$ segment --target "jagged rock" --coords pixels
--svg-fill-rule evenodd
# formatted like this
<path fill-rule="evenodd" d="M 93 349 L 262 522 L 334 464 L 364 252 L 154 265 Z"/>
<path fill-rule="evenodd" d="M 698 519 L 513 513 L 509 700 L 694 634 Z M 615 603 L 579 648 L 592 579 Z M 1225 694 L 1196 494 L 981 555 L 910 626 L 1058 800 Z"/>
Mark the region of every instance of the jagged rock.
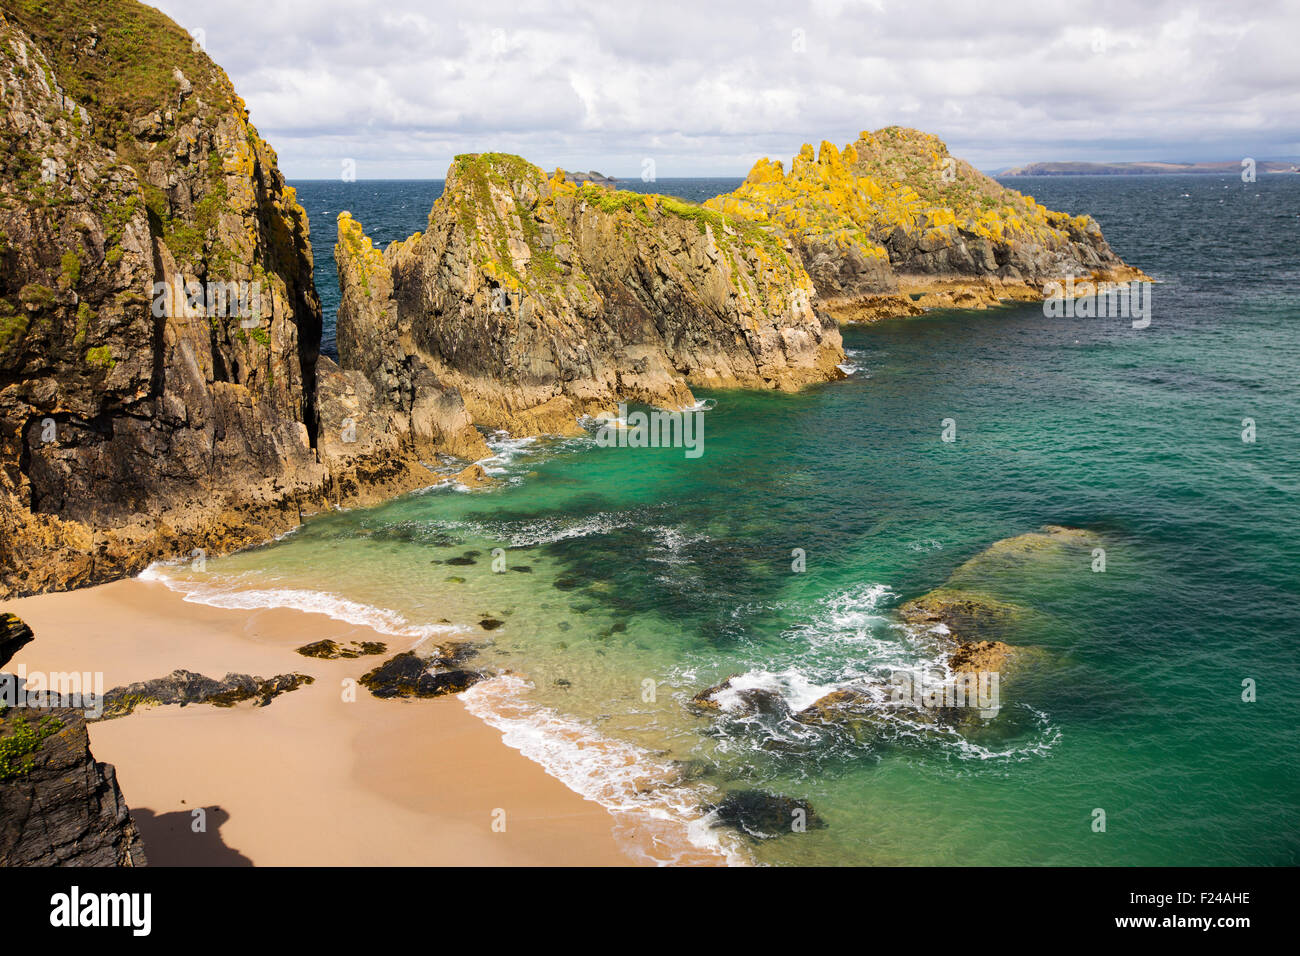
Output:
<path fill-rule="evenodd" d="M 0 666 L 4 666 L 18 651 L 33 639 L 32 631 L 25 623 L 14 614 L 6 612 L 0 615 Z"/>
<path fill-rule="evenodd" d="M 95 761 L 89 749 L 85 718 L 80 710 L 64 708 L 11 708 L 0 711 L 0 866 L 142 866 L 147 864 L 142 841 L 115 777 L 114 766 Z"/>
<path fill-rule="evenodd" d="M 152 8 L 125 0 L 112 6 L 119 25 L 90 44 L 92 7 L 9 5 L 0 26 L 0 78 L 7 102 L 0 124 L 0 388 L 0 593 L 18 594 L 93 583 L 140 570 L 153 559 L 203 547 L 214 551 L 263 540 L 297 524 L 302 498 L 324 499 L 325 478 L 314 451 L 314 369 L 321 319 L 313 284 L 306 218 L 226 77 L 178 26 Z M 170 315 L 152 315 L 153 286 L 178 277 L 185 281 L 260 282 L 261 316 L 251 329 L 238 317 L 209 317 L 170 288 L 158 299 Z M 182 69 L 191 94 L 177 107 L 175 70 Z M 131 83 L 120 75 L 122 57 L 132 58 Z M 134 47 L 138 35 L 150 37 L 147 55 Z"/>
<path fill-rule="evenodd" d="M 374 696 L 385 699 L 397 697 L 434 697 L 461 692 L 481 680 L 484 675 L 464 669 L 435 670 L 456 662 L 456 658 L 443 656 L 423 657 L 409 651 L 397 655 L 362 676 L 360 681 Z"/>
<path fill-rule="evenodd" d="M 816 286 L 821 305 L 842 321 L 867 321 L 887 315 L 908 315 L 934 307 L 981 308 L 1005 300 L 1039 300 L 1045 282 L 1072 274 L 1109 282 L 1148 278 L 1140 271 L 1125 264 L 1107 245 L 1095 220 L 1047 210 L 1031 198 L 1006 188 L 963 161 L 954 159 L 937 137 L 910 129 L 891 127 L 863 134 L 841 151 L 826 141 L 815 154 L 812 145 L 804 145 L 786 174 L 782 163 L 761 159 L 738 190 L 711 200 L 705 206 L 740 220 L 772 224 L 788 237 Z"/>
<path fill-rule="evenodd" d="M 729 792 L 720 803 L 710 809 L 714 816 L 713 826 L 725 825 L 734 827 L 757 839 L 770 839 L 789 833 L 801 832 L 795 825 L 801 825 L 804 830 L 825 828 L 827 824 L 816 814 L 808 801 L 758 790 L 743 790 Z"/>
<path fill-rule="evenodd" d="M 315 682 L 312 676 L 300 674 L 286 674 L 265 678 L 241 674 L 228 674 L 220 681 L 179 668 L 167 676 L 113 688 L 105 693 L 102 719 L 106 720 L 128 715 L 138 707 L 177 704 L 184 706 L 195 703 L 206 703 L 221 707 L 228 707 L 244 701 L 257 700 L 257 706 L 267 706 L 275 697 Z"/>
<path fill-rule="evenodd" d="M 481 464 L 475 463 L 453 476 L 451 480 L 456 483 L 472 489 L 480 489 L 496 484 L 496 480 L 493 476 L 489 475 Z"/>
<path fill-rule="evenodd" d="M 617 178 L 609 177 L 593 170 L 585 172 L 573 172 L 561 169 L 557 169 L 555 174 L 561 177 L 567 182 L 575 185 L 588 184 L 596 185 L 606 189 L 612 190 L 617 188 Z"/>
<path fill-rule="evenodd" d="M 489 153 L 456 157 L 425 231 L 377 252 L 350 215 L 341 213 L 335 254 L 340 276 L 339 342 L 342 366 L 400 382 L 388 400 L 400 409 L 401 382 L 428 372 L 441 388 L 457 393 L 474 423 L 519 435 L 580 433 L 579 417 L 610 411 L 621 399 L 676 409 L 694 404 L 689 385 L 790 389 L 838 377 L 843 354 L 837 327 L 811 310 L 812 282 L 780 242 L 763 229 L 672 198 L 578 186 L 513 156 Z"/>
<path fill-rule="evenodd" d="M 303 656 L 329 660 L 342 659 L 355 659 L 361 657 L 382 654 L 387 651 L 387 645 L 382 642 L 363 641 L 359 642 L 354 641 L 347 645 L 343 645 L 328 639 L 298 647 L 297 652 Z"/>

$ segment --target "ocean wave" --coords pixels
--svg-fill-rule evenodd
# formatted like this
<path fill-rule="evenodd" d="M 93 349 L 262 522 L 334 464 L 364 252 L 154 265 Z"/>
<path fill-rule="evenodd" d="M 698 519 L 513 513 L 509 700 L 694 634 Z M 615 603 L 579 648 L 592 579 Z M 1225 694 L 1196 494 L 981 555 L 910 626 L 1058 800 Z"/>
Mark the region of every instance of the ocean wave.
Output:
<path fill-rule="evenodd" d="M 418 644 L 435 637 L 445 638 L 453 635 L 472 632 L 471 628 L 448 624 L 426 625 L 413 624 L 397 612 L 354 601 L 328 592 L 294 588 L 241 588 L 235 584 L 208 584 L 168 575 L 166 563 L 156 561 L 139 574 L 138 579 L 158 582 L 181 595 L 186 602 L 227 609 L 254 610 L 284 608 L 322 615 L 346 624 L 368 627 L 389 636 L 414 639 Z"/>
<path fill-rule="evenodd" d="M 472 714 L 502 733 L 503 742 L 535 762 L 570 789 L 616 814 L 631 814 L 633 824 L 625 832 L 631 843 L 629 851 L 661 866 L 706 857 L 736 866 L 749 862 L 737 837 L 711 827 L 706 805 L 713 795 L 707 787 L 681 783 L 672 766 L 659 760 L 643 748 L 602 735 L 583 723 L 527 701 L 530 684 L 516 675 L 504 675 L 481 682 L 458 695 Z"/>

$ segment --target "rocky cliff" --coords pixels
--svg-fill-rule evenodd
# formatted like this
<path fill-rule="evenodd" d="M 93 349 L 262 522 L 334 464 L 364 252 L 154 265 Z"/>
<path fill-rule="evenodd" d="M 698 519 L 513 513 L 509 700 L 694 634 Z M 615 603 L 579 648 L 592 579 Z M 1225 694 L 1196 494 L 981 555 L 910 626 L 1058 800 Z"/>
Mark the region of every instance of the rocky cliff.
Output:
<path fill-rule="evenodd" d="M 434 399 L 423 392 L 404 423 L 374 412 L 368 384 L 318 357 L 322 320 L 313 282 L 307 218 L 228 80 L 185 31 L 161 14 L 131 0 L 87 0 L 76 5 L 0 0 L 0 269 L 0 596 L 87 585 L 138 571 L 153 560 L 202 548 L 215 553 L 273 537 L 329 504 L 365 502 L 432 482 L 408 423 Z M 437 394 L 437 402 L 455 407 L 455 395 Z"/>
<path fill-rule="evenodd" d="M 1128 266 L 1108 247 L 1095 220 L 1048 210 L 1030 197 L 1004 187 L 964 161 L 953 158 L 938 137 L 909 129 L 891 127 L 861 136 L 842 150 L 825 141 L 817 152 L 805 144 L 787 172 L 779 161 L 759 160 L 740 189 L 709 201 L 705 206 L 736 219 L 768 225 L 789 238 L 815 284 L 822 305 L 838 318 L 849 320 L 918 312 L 936 306 L 980 307 L 1005 299 L 1041 300 L 1045 282 L 1071 275 L 1114 281 L 1146 278 L 1140 271 Z"/>
<path fill-rule="evenodd" d="M 19 593 L 86 584 L 138 570 L 154 558 L 200 547 L 219 549 L 266 538 L 297 523 L 302 500 L 319 491 L 324 477 L 314 451 L 314 375 L 321 317 L 312 282 L 306 218 L 224 74 L 168 19 L 144 5 L 116 1 L 59 5 L 5 0 L 0 28 L 0 77 L 6 106 L 0 126 L 0 555 L 4 590 Z M 242 314 L 230 306 L 208 309 L 212 289 L 258 290 L 256 307 Z"/>
<path fill-rule="evenodd" d="M 517 157 L 501 153 L 458 156 L 423 231 L 378 253 L 349 214 L 340 215 L 337 254 L 342 296 L 337 333 L 342 364 L 405 390 L 408 374 L 429 374 L 460 393 L 473 422 L 521 435 L 576 432 L 578 417 L 612 409 L 622 399 L 676 409 L 693 404 L 691 386 L 790 389 L 835 378 L 843 355 L 836 324 L 812 310 L 813 285 L 784 241 L 763 227 L 678 200 L 573 183 L 559 171 L 552 177 Z"/>
<path fill-rule="evenodd" d="M 58 705 L 46 695 L 35 695 L 37 706 L 23 692 L 24 706 L 10 705 L 18 699 L 17 676 L 0 673 L 0 866 L 28 865 L 141 866 L 146 862 L 141 839 L 116 780 L 113 766 L 95 761 L 90 751 L 83 711 Z M 6 663 L 13 652 L 33 638 L 30 629 L 13 614 L 0 615 L 0 667 Z"/>

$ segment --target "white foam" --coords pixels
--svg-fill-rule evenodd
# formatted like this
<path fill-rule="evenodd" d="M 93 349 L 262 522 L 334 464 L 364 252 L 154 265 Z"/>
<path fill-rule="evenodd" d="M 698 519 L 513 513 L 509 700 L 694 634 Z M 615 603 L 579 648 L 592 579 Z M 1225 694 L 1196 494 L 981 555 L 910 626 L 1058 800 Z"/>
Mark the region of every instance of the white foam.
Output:
<path fill-rule="evenodd" d="M 712 697 L 723 711 L 734 711 L 743 707 L 741 692 L 758 689 L 778 694 L 795 713 L 802 710 L 838 688 L 839 684 L 818 684 L 810 680 L 796 668 L 789 668 L 783 671 L 752 670 L 729 679 L 729 687 Z"/>
<path fill-rule="evenodd" d="M 640 851 L 661 866 L 680 861 L 689 848 L 715 856 L 733 866 L 749 862 L 737 840 L 710 827 L 702 805 L 709 795 L 705 789 L 673 782 L 674 772 L 640 747 L 605 736 L 579 721 L 527 702 L 526 693 L 532 686 L 516 675 L 502 675 L 479 683 L 458 695 L 470 712 L 502 733 L 503 742 L 535 762 L 575 792 L 617 814 L 633 814 L 676 833 L 682 843 L 674 849 L 671 841 L 653 840 L 653 848 L 640 847 Z"/>
<path fill-rule="evenodd" d="M 173 577 L 166 573 L 167 564 L 155 561 L 138 576 L 141 580 L 156 581 L 179 593 L 186 602 L 228 609 L 250 610 L 284 608 L 325 615 L 330 619 L 357 626 L 364 626 L 394 637 L 413 638 L 421 642 L 432 637 L 469 632 L 470 628 L 444 624 L 432 625 L 414 625 L 399 613 L 354 601 L 328 592 L 290 588 L 241 588 L 202 583 Z"/>

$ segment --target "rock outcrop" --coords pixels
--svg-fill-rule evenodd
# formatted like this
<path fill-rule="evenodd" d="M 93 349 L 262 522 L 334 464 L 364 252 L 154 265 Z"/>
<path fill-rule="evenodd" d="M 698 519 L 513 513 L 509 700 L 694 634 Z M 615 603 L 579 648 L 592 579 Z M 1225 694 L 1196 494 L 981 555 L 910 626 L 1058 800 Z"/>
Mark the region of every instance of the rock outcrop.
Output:
<path fill-rule="evenodd" d="M 337 322 L 342 367 L 397 382 L 388 407 L 401 407 L 406 382 L 422 377 L 457 392 L 474 423 L 523 435 L 579 432 L 578 418 L 611 411 L 622 400 L 676 409 L 694 404 L 690 386 L 792 389 L 838 377 L 843 355 L 837 326 L 811 309 L 812 283 L 782 241 L 760 226 L 672 198 L 576 185 L 559 173 L 551 177 L 519 158 L 499 153 L 458 156 L 424 231 L 377 252 L 348 213 L 340 214 L 337 251 L 342 299 Z"/>
<path fill-rule="evenodd" d="M 95 761 L 90 751 L 84 716 L 77 710 L 63 708 L 11 709 L 0 714 L 0 748 L 30 750 L 0 765 L 0 866 L 141 866 L 147 864 L 142 842 L 118 784 L 113 765 Z"/>
<path fill-rule="evenodd" d="M 12 613 L 0 614 L 0 666 L 4 666 L 18 651 L 33 639 L 31 629 L 20 619 Z"/>
<path fill-rule="evenodd" d="M 102 719 L 107 720 L 129 715 L 138 708 L 175 704 L 182 706 L 199 703 L 222 707 L 230 707 L 246 701 L 256 701 L 256 706 L 266 706 L 276 697 L 315 682 L 312 676 L 294 673 L 277 675 L 267 678 L 244 674 L 228 673 L 221 681 L 178 668 L 167 676 L 113 688 L 105 693 Z"/>
<path fill-rule="evenodd" d="M 816 286 L 821 305 L 842 321 L 865 320 L 896 314 L 915 314 L 930 307 L 982 307 L 1004 300 L 1041 300 L 1045 282 L 1071 275 L 1116 282 L 1147 277 L 1126 264 L 1110 249 L 1094 219 L 1047 210 L 1032 198 L 1002 186 L 964 161 L 953 158 L 938 137 L 909 129 L 891 127 L 862 134 L 842 150 L 825 141 L 817 152 L 805 144 L 786 173 L 781 163 L 761 159 L 738 190 L 711 200 L 705 206 L 736 219 L 767 224 L 789 237 Z"/>
<path fill-rule="evenodd" d="M 23 703 L 19 707 L 0 700 L 0 866 L 143 866 L 146 862 L 141 839 L 116 780 L 113 766 L 96 761 L 90 751 L 84 713 L 78 708 L 62 707 L 51 693 L 29 693 L 19 688 L 16 675 L 2 674 L 5 691 L 21 690 Z M 4 615 L 5 633 L 22 635 L 24 644 L 31 639 L 31 630 L 14 615 Z M 13 645 L 0 656 L 0 665 L 16 649 Z"/>

